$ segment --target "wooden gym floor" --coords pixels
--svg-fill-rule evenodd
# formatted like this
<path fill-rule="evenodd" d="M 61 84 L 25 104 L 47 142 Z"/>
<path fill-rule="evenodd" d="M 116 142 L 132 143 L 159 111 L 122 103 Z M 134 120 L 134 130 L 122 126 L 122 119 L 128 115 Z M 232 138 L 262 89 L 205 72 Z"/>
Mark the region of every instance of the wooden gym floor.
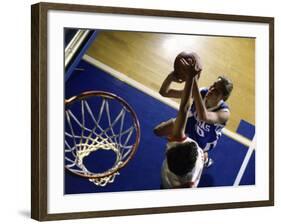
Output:
<path fill-rule="evenodd" d="M 232 94 L 228 100 L 228 103 L 231 109 L 231 116 L 226 128 L 235 132 L 241 119 L 255 125 L 255 39 L 251 38 L 223 37 L 184 35 L 162 34 L 135 32 L 101 31 L 86 54 L 122 73 L 157 92 L 166 76 L 173 68 L 173 60 L 180 51 L 195 52 L 201 57 L 203 64 L 203 70 L 199 82 L 199 86 L 210 86 L 216 79 L 219 75 L 223 74 L 229 77 L 234 83 L 234 88 Z M 182 88 L 183 84 L 173 86 L 176 88 Z"/>

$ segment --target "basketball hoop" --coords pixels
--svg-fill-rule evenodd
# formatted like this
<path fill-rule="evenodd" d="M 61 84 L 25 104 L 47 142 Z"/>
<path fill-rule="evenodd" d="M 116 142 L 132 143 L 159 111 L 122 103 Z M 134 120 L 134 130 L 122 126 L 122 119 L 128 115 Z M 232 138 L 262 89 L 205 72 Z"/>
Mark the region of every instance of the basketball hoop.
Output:
<path fill-rule="evenodd" d="M 138 147 L 140 139 L 140 129 L 138 120 L 136 114 L 127 102 L 123 99 L 111 93 L 99 91 L 90 91 L 71 98 L 65 101 L 65 168 L 75 174 L 87 178 L 93 183 L 98 186 L 105 186 L 109 183 L 113 183 L 117 175 L 119 175 L 120 169 L 124 167 L 131 159 L 135 153 Z M 100 153 L 96 160 L 94 156 L 99 154 Z"/>

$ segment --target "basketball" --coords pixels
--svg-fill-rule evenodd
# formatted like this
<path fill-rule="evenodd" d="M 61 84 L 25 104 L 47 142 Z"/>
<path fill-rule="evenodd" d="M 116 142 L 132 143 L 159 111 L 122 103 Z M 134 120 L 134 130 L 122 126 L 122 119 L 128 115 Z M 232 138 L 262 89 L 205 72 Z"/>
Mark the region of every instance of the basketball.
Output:
<path fill-rule="evenodd" d="M 181 52 L 180 55 L 179 53 L 175 59 L 174 64 L 175 77 L 180 80 L 186 80 L 186 74 L 183 75 L 180 71 L 182 65 L 180 60 L 183 58 L 189 65 L 192 70 L 193 68 L 193 71 L 191 70 L 194 74 L 192 75 L 195 75 L 201 72 L 202 69 L 199 56 L 195 53 L 191 53 Z"/>

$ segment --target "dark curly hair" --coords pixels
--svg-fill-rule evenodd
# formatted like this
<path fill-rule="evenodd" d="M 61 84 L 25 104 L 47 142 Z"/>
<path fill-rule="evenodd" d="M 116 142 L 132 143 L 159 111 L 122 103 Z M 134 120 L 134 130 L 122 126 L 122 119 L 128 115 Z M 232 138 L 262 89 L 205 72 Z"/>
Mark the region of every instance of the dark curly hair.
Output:
<path fill-rule="evenodd" d="M 175 174 L 179 176 L 182 176 L 186 174 L 191 171 L 194 167 L 198 156 L 197 145 L 193 142 L 187 142 L 183 143 L 179 143 L 174 146 L 167 151 L 166 154 L 167 162 L 169 170 Z"/>

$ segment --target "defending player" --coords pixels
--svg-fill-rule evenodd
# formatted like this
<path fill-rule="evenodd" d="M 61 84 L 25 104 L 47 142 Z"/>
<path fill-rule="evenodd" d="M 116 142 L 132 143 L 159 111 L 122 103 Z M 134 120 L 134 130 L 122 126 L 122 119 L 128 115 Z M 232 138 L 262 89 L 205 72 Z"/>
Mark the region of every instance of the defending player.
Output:
<path fill-rule="evenodd" d="M 185 131 L 189 137 L 196 141 L 200 147 L 205 151 L 205 166 L 210 166 L 214 161 L 208 157 L 208 151 L 216 146 L 217 142 L 220 138 L 222 129 L 224 128 L 230 116 L 230 111 L 228 106 L 225 101 L 227 100 L 230 95 L 233 88 L 232 82 L 226 76 L 219 76 L 217 80 L 208 88 L 202 88 L 199 90 L 198 84 L 195 78 L 192 91 L 194 101 L 191 108 Z M 183 81 L 173 70 L 164 81 L 159 92 L 162 96 L 167 97 L 179 98 L 183 92 L 183 90 L 179 90 L 171 89 L 170 86 L 172 82 L 181 82 Z M 170 134 L 175 122 L 175 119 L 171 119 L 158 125 L 154 130 L 155 134 L 159 136 L 165 136 Z"/>
<path fill-rule="evenodd" d="M 185 135 L 185 129 L 189 111 L 190 107 L 190 101 L 195 78 L 198 74 L 198 70 L 196 68 L 196 60 L 189 60 L 188 63 L 185 59 L 181 59 L 179 63 L 179 70 L 181 77 L 186 76 L 184 79 L 186 80 L 184 88 L 181 95 L 181 100 L 179 110 L 177 116 L 173 122 L 173 126 L 170 133 L 166 136 L 168 140 L 166 151 L 166 158 L 163 163 L 161 172 L 162 184 L 162 188 L 184 188 L 197 187 L 199 182 L 204 165 L 204 155 L 203 151 L 196 142 Z"/>

